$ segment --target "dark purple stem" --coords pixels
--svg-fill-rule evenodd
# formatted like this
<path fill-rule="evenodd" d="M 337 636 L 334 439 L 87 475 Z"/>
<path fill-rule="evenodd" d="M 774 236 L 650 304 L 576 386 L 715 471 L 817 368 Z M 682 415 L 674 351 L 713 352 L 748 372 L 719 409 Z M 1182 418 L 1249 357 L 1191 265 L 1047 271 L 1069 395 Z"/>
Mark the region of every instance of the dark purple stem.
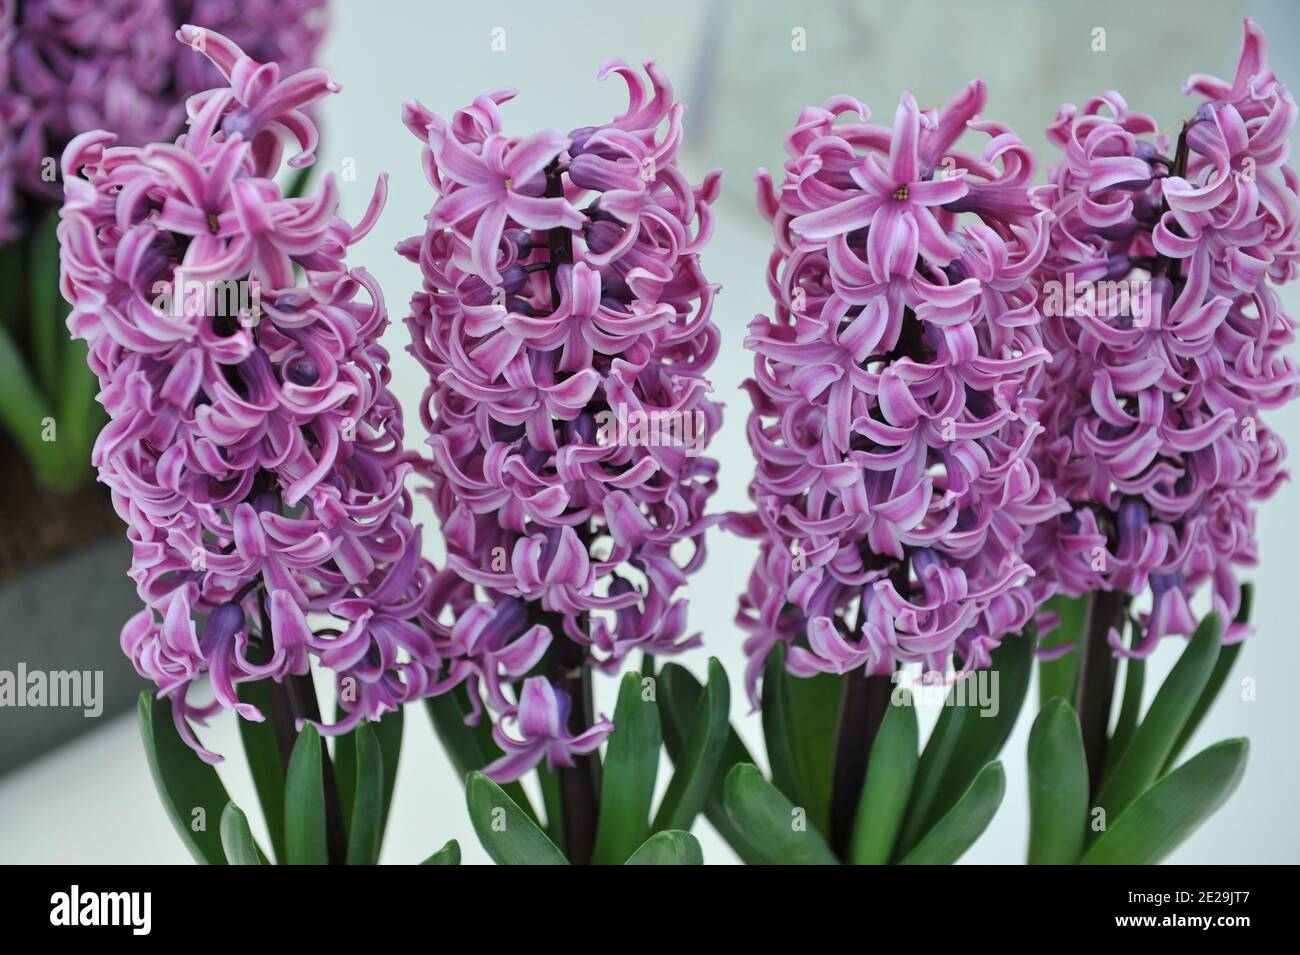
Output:
<path fill-rule="evenodd" d="M 1091 595 L 1081 653 L 1076 700 L 1090 782 L 1090 792 L 1094 796 L 1100 784 L 1109 736 L 1109 720 L 1116 679 L 1117 662 L 1107 638 L 1111 629 L 1121 627 L 1131 598 L 1118 591 L 1099 591 Z"/>

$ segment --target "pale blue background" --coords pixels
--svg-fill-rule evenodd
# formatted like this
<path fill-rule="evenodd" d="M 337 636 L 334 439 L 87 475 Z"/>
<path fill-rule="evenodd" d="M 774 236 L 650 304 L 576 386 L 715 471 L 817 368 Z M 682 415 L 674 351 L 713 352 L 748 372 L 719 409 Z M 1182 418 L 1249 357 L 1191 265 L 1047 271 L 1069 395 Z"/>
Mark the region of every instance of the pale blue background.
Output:
<path fill-rule="evenodd" d="M 358 181 L 343 184 L 345 214 L 359 216 L 380 169 L 392 175 L 390 202 L 378 227 L 354 255 L 382 281 L 394 323 L 385 342 L 394 353 L 396 389 L 408 409 L 413 441 L 420 439 L 416 405 L 423 387 L 421 371 L 403 351 L 407 332 L 400 322 L 418 271 L 391 253 L 394 242 L 419 230 L 432 198 L 418 168 L 419 145 L 399 122 L 401 101 L 412 97 L 445 114 L 493 86 L 516 85 L 524 93 L 505 108 L 508 129 L 520 135 L 545 126 L 564 130 L 609 118 L 624 102 L 621 82 L 596 83 L 595 71 L 606 56 L 659 60 L 690 107 L 688 169 L 695 178 L 716 165 L 726 169 L 716 237 L 704 255 L 706 273 L 725 287 L 714 316 L 724 335 L 713 378 L 728 408 L 726 425 L 711 451 L 724 462 L 717 509 L 744 507 L 749 455 L 742 429 L 748 401 L 738 388 L 751 363 L 741 344 L 747 320 L 767 307 L 763 275 L 770 241 L 753 203 L 752 177 L 758 166 L 780 167 L 783 136 L 802 105 L 845 91 L 872 105 L 877 119 L 888 122 L 903 88 L 927 106 L 938 106 L 972 76 L 989 82 L 987 116 L 1007 122 L 1047 157 L 1042 131 L 1062 101 L 1078 102 L 1113 87 L 1171 129 L 1190 111 L 1180 87 L 1191 72 L 1233 75 L 1244 13 L 1252 12 L 1270 34 L 1275 72 L 1300 88 L 1300 5 L 1290 3 L 1180 2 L 867 2 L 445 3 L 387 0 L 340 0 L 324 60 L 345 90 L 324 107 L 325 167 L 340 170 L 345 158 L 355 160 Z M 1247 777 L 1232 801 L 1172 859 L 1176 862 L 1300 862 L 1300 831 L 1294 795 L 1300 787 L 1293 701 L 1300 658 L 1296 632 L 1294 543 L 1300 535 L 1300 494 L 1289 484 L 1263 509 L 1256 618 L 1261 631 L 1243 653 L 1234 676 L 1254 679 L 1258 700 L 1246 703 L 1231 685 L 1198 735 L 1197 745 L 1243 734 L 1253 742 Z M 107 724 L 75 744 L 0 782 L 0 859 L 7 861 L 154 861 L 186 859 L 154 795 L 131 716 Z M 415 862 L 454 835 L 470 861 L 484 861 L 462 806 L 460 786 L 419 709 L 412 707 L 385 859 Z M 731 615 L 752 559 L 752 546 L 717 532 L 707 567 L 692 580 L 692 622 L 738 683 L 744 661 Z M 1010 863 L 1022 860 L 1025 846 L 1025 744 L 1034 706 L 1028 705 L 1004 753 L 1009 791 L 999 814 L 965 862 Z M 225 721 L 210 736 L 232 758 L 224 771 L 236 800 L 255 806 L 232 722 Z M 736 684 L 732 713 L 754 752 L 762 752 L 757 727 Z M 1267 419 L 1295 447 L 1300 447 L 1300 406 Z M 729 862 L 731 854 L 703 822 L 699 829 L 708 859 Z M 1156 677 L 1167 671 L 1179 648 L 1170 642 L 1153 658 Z M 806 29 L 807 52 L 791 51 L 791 30 Z M 612 680 L 599 685 L 602 709 L 612 711 Z M 1092 30 L 1106 29 L 1106 52 L 1092 52 Z M 505 29 L 506 51 L 492 52 L 492 30 Z M 1283 293 L 1293 313 L 1300 310 L 1300 292 Z M 702 671 L 704 653 L 686 661 Z"/>

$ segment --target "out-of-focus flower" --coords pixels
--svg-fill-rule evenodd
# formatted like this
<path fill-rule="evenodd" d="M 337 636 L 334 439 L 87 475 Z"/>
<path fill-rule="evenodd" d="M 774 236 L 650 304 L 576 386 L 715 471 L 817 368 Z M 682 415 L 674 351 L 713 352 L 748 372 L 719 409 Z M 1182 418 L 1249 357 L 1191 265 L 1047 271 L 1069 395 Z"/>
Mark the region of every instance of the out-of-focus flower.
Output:
<path fill-rule="evenodd" d="M 975 119 L 986 93 L 977 80 L 939 112 L 922 110 L 904 93 L 891 129 L 869 124 L 867 107 L 846 96 L 803 111 L 786 142 L 788 157 L 779 189 L 765 171 L 759 174 L 759 204 L 776 235 L 767 278 L 777 311 L 754 319 L 745 345 L 756 354 L 748 434 L 758 469 L 750 490 L 756 511 L 730 520 L 733 528 L 760 540 L 760 552 L 738 618 L 750 635 L 748 685 L 755 704 L 758 675 L 774 643 L 788 644 L 788 667 L 798 675 L 859 669 L 884 674 L 906 660 L 946 668 L 955 653 L 966 668 L 983 666 L 1004 635 L 1024 627 L 1037 605 L 1026 583 L 1033 572 L 1021 554 L 1032 527 L 1060 509 L 1028 455 L 1037 435 L 1037 389 L 1045 360 L 1032 274 L 1046 252 L 1049 216 L 1034 205 L 1032 155 L 1005 126 Z M 990 137 L 980 157 L 953 151 L 958 137 L 968 129 Z"/>
<path fill-rule="evenodd" d="M 209 31 L 226 36 L 258 62 L 276 62 L 287 76 L 311 66 L 326 28 L 326 0 L 47 0 L 1 0 L 0 5 L 0 241 L 5 241 L 6 206 L 12 216 L 16 187 L 37 201 L 57 201 L 62 193 L 54 160 L 77 133 L 99 129 L 112 131 L 123 146 L 171 140 L 183 127 L 185 98 L 222 82 L 220 73 L 201 55 Z M 199 26 L 187 42 L 193 50 L 178 47 L 171 37 L 183 23 Z"/>
<path fill-rule="evenodd" d="M 1186 90 L 1205 98 L 1172 146 L 1149 117 L 1131 111 L 1117 92 L 1062 110 L 1047 134 L 1064 156 L 1051 172 L 1054 220 L 1051 251 L 1040 272 L 1047 344 L 1054 355 L 1040 417 L 1049 435 L 1035 447 L 1041 472 L 1073 506 L 1069 513 L 1039 529 L 1030 558 L 1056 589 L 1071 595 L 1115 589 L 1135 598 L 1152 593 L 1138 653 L 1145 654 L 1166 634 L 1190 634 L 1196 625 L 1187 603 L 1200 584 L 1213 579 L 1212 607 L 1230 621 L 1238 609 L 1239 590 L 1233 567 L 1255 563 L 1254 505 L 1272 493 L 1283 476 L 1284 445 L 1259 417 L 1297 396 L 1300 375 L 1283 350 L 1293 339 L 1294 322 L 1282 309 L 1273 285 L 1295 278 L 1300 252 L 1300 180 L 1286 162 L 1297 105 L 1265 64 L 1265 37 L 1249 19 L 1235 81 L 1193 76 Z M 1236 623 L 1225 629 L 1225 641 L 1240 640 L 1248 628 Z M 1117 630 L 1110 642 L 1125 650 Z"/>
<path fill-rule="evenodd" d="M 188 129 L 175 142 L 119 147 L 110 131 L 85 132 L 72 140 L 63 156 L 62 291 L 74 308 L 67 323 L 74 336 L 86 340 L 110 421 L 97 440 L 93 459 L 134 544 L 131 574 L 147 607 L 123 629 L 122 646 L 139 671 L 174 701 L 177 724 L 197 748 L 187 724 L 223 707 L 256 721 L 263 715 L 236 697 L 239 682 L 306 674 L 312 658 L 336 672 L 345 718 L 325 731 L 339 732 L 423 694 L 440 664 L 432 633 L 414 623 L 424 611 L 433 574 L 419 557 L 420 537 L 403 484 L 413 457 L 402 450 L 402 415 L 388 387 L 388 356 L 377 340 L 388 322 L 380 289 L 366 270 L 347 265 L 346 251 L 372 228 L 385 199 L 383 177 L 362 220 L 353 227 L 339 218 L 336 182 L 326 175 L 319 196 L 285 199 L 275 181 L 286 134 L 297 141 L 301 162 L 315 145 L 315 129 L 302 110 L 337 88 L 319 68 L 284 77 L 276 64 L 258 64 L 220 34 L 204 34 L 204 51 L 230 84 L 190 98 Z M 209 708 L 191 704 L 189 690 L 206 673 L 216 700 Z M 192 46 L 199 31 L 185 26 L 177 38 Z"/>
<path fill-rule="evenodd" d="M 692 187 L 675 164 L 683 110 L 659 68 L 647 63 L 650 88 L 624 62 L 610 61 L 599 75 L 620 75 L 629 88 L 629 109 L 606 125 L 516 139 L 503 133 L 499 108 L 514 91 L 489 92 L 447 120 L 409 103 L 403 119 L 422 144 L 425 173 L 438 193 L 424 232 L 399 246 L 424 272 L 424 290 L 412 300 L 412 352 L 431 375 L 422 413 L 432 451 L 431 497 L 448 542 L 448 567 L 469 589 L 448 592 L 447 604 L 459 619 L 440 650 L 448 664 L 442 688 L 467 680 L 498 718 L 497 737 L 509 756 L 490 772 L 498 780 L 513 779 L 545 757 L 555 766 L 597 745 L 611 727 L 602 721 L 573 728 L 582 718 L 559 670 L 531 678 L 517 703 L 500 690 L 503 678 L 517 680 L 546 653 L 613 670 L 633 651 L 668 654 L 699 642 L 685 631 L 685 599 L 674 595 L 704 558 L 705 504 L 715 489 L 716 462 L 699 454 L 721 422 L 707 377 L 720 337 L 710 317 L 716 287 L 705 280 L 697 255 L 712 233 L 710 205 L 718 195 L 719 173 Z"/>

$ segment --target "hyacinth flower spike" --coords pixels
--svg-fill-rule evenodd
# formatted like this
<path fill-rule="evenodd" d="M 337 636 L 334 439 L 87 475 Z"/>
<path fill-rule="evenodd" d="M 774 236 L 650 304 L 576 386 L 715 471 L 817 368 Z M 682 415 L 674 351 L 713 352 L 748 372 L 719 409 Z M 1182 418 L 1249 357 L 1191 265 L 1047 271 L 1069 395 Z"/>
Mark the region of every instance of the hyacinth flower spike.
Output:
<path fill-rule="evenodd" d="M 1294 339 L 1294 320 L 1283 310 L 1275 287 L 1295 278 L 1300 250 L 1300 179 L 1287 161 L 1297 104 L 1266 63 L 1266 40 L 1250 19 L 1233 81 L 1198 75 L 1184 89 L 1201 100 L 1173 142 L 1115 91 L 1076 107 L 1064 106 L 1047 134 L 1063 155 L 1052 171 L 1053 249 L 1038 271 L 1044 298 L 1052 302 L 1043 334 L 1054 356 L 1041 418 L 1048 434 L 1036 448 L 1040 469 L 1070 508 L 1036 530 L 1030 553 L 1050 593 L 1051 654 L 1041 667 L 1045 707 L 1031 742 L 1031 767 L 1046 765 L 1047 739 L 1076 737 L 1086 766 L 1080 797 L 1106 825 L 1084 829 L 1080 817 L 1067 821 L 1074 843 L 1031 838 L 1030 861 L 1151 862 L 1164 857 L 1231 794 L 1245 769 L 1246 740 L 1226 740 L 1178 766 L 1178 758 L 1225 682 L 1249 627 L 1249 589 L 1238 581 L 1238 569 L 1257 563 L 1256 508 L 1285 480 L 1283 442 L 1261 419 L 1300 393 L 1300 374 L 1284 350 Z M 1182 657 L 1144 717 L 1140 709 L 1145 659 L 1167 635 L 1188 638 Z M 1113 729 L 1110 719 L 1120 657 L 1126 658 L 1123 705 Z M 1199 621 L 1190 606 L 1194 595 L 1207 589 L 1211 613 Z M 1156 813 L 1177 823 L 1159 842 L 1148 824 Z M 1035 822 L 1034 834 L 1060 828 Z"/>
<path fill-rule="evenodd" d="M 434 636 L 419 622 L 434 594 L 435 572 L 422 558 L 405 483 L 415 460 L 402 446 L 402 414 L 388 386 L 388 356 L 377 340 L 388 322 L 382 293 L 366 270 L 347 263 L 347 250 L 371 229 L 387 191 L 382 176 L 362 220 L 351 225 L 338 216 L 339 194 L 331 176 L 314 197 L 285 197 L 275 180 L 290 141 L 288 166 L 309 164 L 318 137 L 305 109 L 340 88 L 319 68 L 284 75 L 276 63 L 258 63 L 224 36 L 186 25 L 176 39 L 206 54 L 225 83 L 189 97 L 187 130 L 174 141 L 119 147 L 112 132 L 94 131 L 74 137 L 63 155 L 64 200 L 59 228 L 63 293 L 72 306 L 68 329 L 86 344 L 108 418 L 92 458 L 133 543 L 131 574 L 145 607 L 122 628 L 122 648 L 158 692 L 140 699 L 142 730 L 160 796 L 196 860 L 215 863 L 374 863 L 379 854 L 401 739 L 401 704 L 425 694 L 442 666 Z M 222 757 L 202 745 L 194 729 L 226 709 L 235 712 L 272 843 L 259 848 L 215 770 Z M 311 676 L 323 668 L 333 676 L 339 718 L 323 717 Z M 453 842 L 429 861 L 455 862 L 460 853 Z M 321 736 L 336 736 L 332 753 Z"/>
<path fill-rule="evenodd" d="M 702 561 L 717 462 L 700 454 L 722 420 L 707 375 L 720 341 L 710 314 L 717 289 L 700 271 L 699 252 L 709 240 L 720 175 L 690 185 L 676 164 L 684 110 L 658 66 L 645 64 L 649 83 L 622 61 L 612 60 L 598 74 L 623 79 L 630 99 L 626 110 L 604 125 L 515 137 L 504 132 L 501 109 L 516 94 L 493 90 L 446 119 L 410 102 L 402 119 L 423 146 L 424 171 L 437 196 L 423 232 L 398 248 L 423 270 L 423 289 L 411 299 L 411 351 L 430 374 L 421 416 L 429 432 L 428 492 L 448 543 L 447 571 L 427 612 L 429 621 L 451 621 L 448 636 L 434 638 L 442 661 L 429 706 L 446 747 L 469 778 L 468 801 L 480 839 L 498 861 L 624 862 L 631 858 L 697 861 L 698 847 L 686 831 L 701 810 L 726 732 L 726 676 L 711 666 L 708 705 L 685 731 L 700 734 L 699 752 L 681 763 L 658 810 L 651 817 L 655 769 L 667 702 L 654 689 L 653 658 L 696 646 L 680 590 Z M 640 658 L 647 677 L 626 673 L 612 721 L 592 709 L 592 673 L 618 673 L 631 658 Z M 517 780 L 535 770 L 545 798 L 544 817 L 530 806 Z M 524 822 L 502 833 L 490 814 L 504 799 Z"/>
<path fill-rule="evenodd" d="M 759 556 L 739 608 L 749 662 L 746 683 L 752 704 L 762 709 L 771 780 L 745 764 L 730 770 L 722 800 L 735 849 L 763 861 L 952 863 L 982 832 L 1002 798 L 1003 776 L 995 757 L 1013 723 L 1028 680 L 1039 596 L 1025 548 L 1035 527 L 1063 509 L 1033 461 L 1045 350 L 1033 273 L 1047 252 L 1049 218 L 1032 184 L 1034 158 L 1010 129 L 978 117 L 987 96 L 983 83 L 974 80 L 941 110 L 923 110 L 905 93 L 889 127 L 871 124 L 866 106 L 845 95 L 804 110 L 789 137 L 783 181 L 759 173 L 759 207 L 772 224 L 775 242 L 767 276 L 776 311 L 752 321 L 745 346 L 756 354 L 748 432 L 757 467 L 750 491 L 755 509 L 729 518 L 730 528 L 759 542 Z M 932 682 L 914 687 L 952 695 L 919 763 L 916 719 L 903 668 L 919 666 Z M 809 825 L 793 837 L 779 807 L 805 807 Z M 984 139 L 982 152 L 958 151 L 957 140 L 969 132 Z M 999 676 L 996 712 L 977 701 Z"/>

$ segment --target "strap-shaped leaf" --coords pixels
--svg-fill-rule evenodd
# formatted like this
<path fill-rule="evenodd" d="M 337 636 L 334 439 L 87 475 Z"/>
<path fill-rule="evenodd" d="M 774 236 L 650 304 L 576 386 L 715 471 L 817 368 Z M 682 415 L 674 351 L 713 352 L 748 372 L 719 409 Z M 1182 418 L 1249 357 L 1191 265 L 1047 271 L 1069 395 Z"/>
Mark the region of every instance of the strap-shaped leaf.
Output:
<path fill-rule="evenodd" d="M 347 861 L 348 865 L 369 865 L 377 863 L 382 838 L 385 780 L 385 764 L 380 742 L 370 724 L 363 722 L 353 732 L 356 766 L 354 796 L 351 802 L 351 812 L 348 838 Z"/>
<path fill-rule="evenodd" d="M 788 683 L 790 679 L 785 666 L 785 646 L 778 642 L 770 652 L 765 663 L 762 687 L 762 706 L 761 713 L 765 743 L 772 774 L 772 783 L 794 803 L 806 808 L 810 801 L 804 787 L 805 772 L 800 760 L 793 710 Z"/>
<path fill-rule="evenodd" d="M 654 834 L 632 853 L 625 864 L 630 865 L 703 865 L 702 849 L 694 836 L 687 832 L 679 830 L 666 830 Z"/>
<path fill-rule="evenodd" d="M 286 858 L 289 864 L 328 865 L 326 833 L 325 802 L 322 771 L 321 739 L 314 725 L 307 723 L 299 733 L 291 755 L 286 775 L 285 804 Z"/>
<path fill-rule="evenodd" d="M 467 802 L 473 826 L 481 844 L 495 862 L 502 865 L 564 865 L 569 864 L 563 853 L 501 787 L 480 772 L 475 771 L 468 774 L 466 786 Z"/>
<path fill-rule="evenodd" d="M 1230 797 L 1243 777 L 1248 755 L 1248 740 L 1238 738 L 1214 744 L 1167 775 L 1135 800 L 1094 843 L 1081 860 L 1082 864 L 1119 864 L 1142 865 L 1159 863 L 1184 841 Z"/>
<path fill-rule="evenodd" d="M 660 671 L 657 682 L 657 699 L 659 704 L 665 747 L 675 765 L 682 759 L 691 718 L 704 694 L 704 690 L 691 672 L 676 663 L 668 663 Z M 729 727 L 728 736 L 705 807 L 706 816 L 717 831 L 746 864 L 758 864 L 761 860 L 736 827 L 723 806 L 722 796 L 724 780 L 732 767 L 740 763 L 752 763 L 753 759 L 733 727 Z"/>
<path fill-rule="evenodd" d="M 635 672 L 627 672 L 622 678 L 614 719 L 615 728 L 609 738 L 603 766 L 602 792 L 593 861 L 598 864 L 617 864 L 629 858 L 646 839 L 662 742 L 661 724 L 656 703 L 643 699 L 641 675 Z"/>
<path fill-rule="evenodd" d="M 222 815 L 220 823 L 220 835 L 226 857 L 231 865 L 262 865 L 262 859 L 245 815 L 234 802 L 228 802 Z"/>
<path fill-rule="evenodd" d="M 904 854 L 917 844 L 928 828 L 927 823 L 949 765 L 955 754 L 965 721 L 978 717 L 970 707 L 945 704 L 920 756 L 908 812 L 897 844 L 897 854 Z M 961 689 L 962 693 L 974 694 L 969 682 L 974 680 L 974 674 L 968 674 L 961 679 L 968 684 Z M 959 692 L 955 686 L 952 693 Z"/>
<path fill-rule="evenodd" d="M 466 691 L 463 685 L 450 691 L 424 700 L 436 733 L 458 774 L 463 778 L 470 772 L 482 769 L 502 754 L 490 736 L 490 721 L 485 712 L 476 728 L 465 724 L 465 717 L 471 712 Z M 540 819 L 518 781 L 502 786 L 516 804 L 535 821 Z"/>
<path fill-rule="evenodd" d="M 820 673 L 810 677 L 798 677 L 788 674 L 785 679 L 796 748 L 797 764 L 802 772 L 802 792 L 806 794 L 809 817 L 820 832 L 828 832 L 836 734 L 845 682 L 844 678 L 836 674 Z"/>
<path fill-rule="evenodd" d="M 1164 772 L 1168 772 L 1175 764 L 1224 686 L 1244 643 L 1238 642 L 1221 646 L 1218 660 L 1207 684 L 1186 722 L 1164 766 Z M 1240 624 L 1249 623 L 1253 600 L 1253 585 L 1249 582 L 1242 584 L 1238 611 L 1233 622 Z"/>
<path fill-rule="evenodd" d="M 1021 635 L 1008 635 L 992 653 L 990 667 L 973 674 L 963 706 L 972 711 L 961 722 L 958 737 L 922 829 L 928 829 L 958 801 L 969 788 L 971 783 L 989 762 L 997 757 L 1015 725 L 1027 693 L 1032 674 L 1036 638 L 1036 626 L 1032 621 Z M 983 684 L 990 690 L 991 701 L 974 700 L 971 694 Z"/>
<path fill-rule="evenodd" d="M 155 699 L 149 691 L 142 691 L 138 705 L 138 714 L 144 746 L 156 787 L 164 806 L 176 829 L 197 863 L 226 864 L 220 833 L 220 819 L 230 799 L 213 766 L 203 762 L 179 735 L 173 722 L 172 703 L 165 699 Z"/>
<path fill-rule="evenodd" d="M 1131 655 L 1125 662 L 1125 679 L 1120 712 L 1114 729 L 1107 744 L 1103 769 L 1103 781 L 1113 770 L 1131 742 L 1140 721 L 1143 689 L 1145 682 L 1145 659 Z M 1139 624 L 1134 620 L 1130 620 L 1131 636 L 1131 646 L 1137 646 L 1141 639 Z"/>
<path fill-rule="evenodd" d="M 1075 598 L 1059 595 L 1052 597 L 1043 607 L 1043 611 L 1057 614 L 1061 620 L 1059 626 L 1040 639 L 1040 646 L 1048 652 L 1062 646 L 1072 644 L 1074 648 L 1063 654 L 1048 654 L 1052 658 L 1039 661 L 1039 709 L 1052 699 L 1058 697 L 1071 700 L 1075 699 L 1080 659 L 1079 645 L 1087 617 L 1089 596 L 1085 595 Z"/>
<path fill-rule="evenodd" d="M 976 777 L 958 803 L 929 830 L 917 845 L 900 860 L 901 865 L 949 865 L 955 863 L 985 830 L 996 813 L 1005 792 L 1005 776 L 1001 763 L 996 761 L 988 764 Z"/>
<path fill-rule="evenodd" d="M 724 807 L 735 824 L 763 864 L 838 864 L 838 860 L 815 827 L 811 826 L 785 795 L 763 777 L 757 767 L 751 764 L 740 764 L 733 767 L 725 779 L 723 794 Z"/>
<path fill-rule="evenodd" d="M 1217 614 L 1211 613 L 1202 621 L 1163 684 L 1113 772 L 1103 783 L 1097 798 L 1097 805 L 1104 807 L 1107 820 L 1115 820 L 1158 776 L 1170 755 L 1177 739 L 1208 683 L 1218 657 L 1221 627 Z"/>
<path fill-rule="evenodd" d="M 1028 746 L 1029 805 L 1030 825 L 1028 864 L 1072 864 L 1078 860 L 1084 848 L 1087 818 L 1089 786 L 1088 771 L 1079 720 L 1072 706 L 1065 700 L 1058 698 L 1048 702 L 1036 719 L 1031 730 Z"/>
<path fill-rule="evenodd" d="M 267 718 L 260 722 L 238 719 L 241 740 L 264 820 L 268 830 L 275 859 L 281 863 L 287 859 L 284 837 L 284 810 L 285 764 L 280 752 L 275 730 L 270 718 L 270 693 L 268 681 L 255 680 L 240 684 L 237 688 L 239 699 L 256 707 Z"/>
<path fill-rule="evenodd" d="M 458 842 L 452 839 L 439 850 L 424 860 L 420 865 L 459 865 L 461 861 L 461 852 Z"/>
<path fill-rule="evenodd" d="M 708 678 L 703 697 L 697 707 L 685 745 L 651 828 L 656 832 L 672 829 L 689 830 L 704 806 L 712 789 L 730 731 L 729 718 L 730 699 L 729 686 L 725 672 L 716 658 L 709 658 Z"/>
<path fill-rule="evenodd" d="M 893 855 L 914 782 L 918 763 L 919 734 L 915 709 L 910 702 L 902 705 L 889 705 L 871 749 L 865 783 L 854 823 L 849 855 L 852 864 L 887 864 Z"/>

